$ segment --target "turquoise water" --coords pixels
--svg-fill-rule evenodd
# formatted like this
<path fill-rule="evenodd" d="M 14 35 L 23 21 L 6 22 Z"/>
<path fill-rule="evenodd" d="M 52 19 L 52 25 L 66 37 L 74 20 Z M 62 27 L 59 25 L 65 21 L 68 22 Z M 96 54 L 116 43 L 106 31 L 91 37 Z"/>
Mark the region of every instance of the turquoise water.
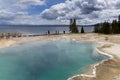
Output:
<path fill-rule="evenodd" d="M 58 41 L 44 42 L 45 43 L 39 42 L 35 42 L 26 44 L 22 44 L 17 46 L 6 48 L 1 48 L 0 51 L 0 80 L 67 80 L 67 78 L 68 78 L 79 73 L 83 73 L 86 70 L 89 65 L 96 63 L 108 57 L 101 55 L 94 50 L 94 49 L 96 45 L 95 43 L 91 43 L 77 42 L 70 40 L 56 40 Z"/>

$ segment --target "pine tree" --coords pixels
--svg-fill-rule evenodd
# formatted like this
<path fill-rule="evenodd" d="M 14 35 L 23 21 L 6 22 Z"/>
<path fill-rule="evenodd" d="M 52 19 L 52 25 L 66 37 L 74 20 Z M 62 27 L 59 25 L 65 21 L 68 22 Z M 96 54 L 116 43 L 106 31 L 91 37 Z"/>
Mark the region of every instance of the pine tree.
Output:
<path fill-rule="evenodd" d="M 98 33 L 100 29 L 99 24 L 95 24 L 94 27 L 94 32 L 97 33 Z"/>
<path fill-rule="evenodd" d="M 100 25 L 96 24 L 94 27 L 94 32 L 96 33 L 100 32 L 98 33 L 110 34 L 111 33 L 116 34 L 120 33 L 120 14 L 118 17 L 118 22 L 117 20 L 113 20 L 112 24 L 111 25 L 107 22 L 106 21 L 100 26 L 102 27 L 97 27 Z"/>
<path fill-rule="evenodd" d="M 108 34 L 112 33 L 111 32 L 110 24 L 108 22 L 104 22 L 102 28 L 101 29 L 101 33 Z"/>
<path fill-rule="evenodd" d="M 79 32 L 77 27 L 76 24 L 76 19 L 72 20 L 71 18 L 70 20 L 70 32 L 73 33 L 78 33 Z"/>
<path fill-rule="evenodd" d="M 81 32 L 82 33 L 84 33 L 84 29 L 82 25 Z"/>
<path fill-rule="evenodd" d="M 120 16 L 119 14 L 118 21 L 118 28 L 120 34 Z"/>
<path fill-rule="evenodd" d="M 72 27 L 73 21 L 74 20 L 70 19 L 70 25 L 69 29 L 70 27 L 70 32 L 72 32 Z"/>
<path fill-rule="evenodd" d="M 118 21 L 118 28 L 120 34 L 120 21 Z"/>
<path fill-rule="evenodd" d="M 112 33 L 117 34 L 119 33 L 119 29 L 117 20 L 113 20 L 112 25 Z"/>

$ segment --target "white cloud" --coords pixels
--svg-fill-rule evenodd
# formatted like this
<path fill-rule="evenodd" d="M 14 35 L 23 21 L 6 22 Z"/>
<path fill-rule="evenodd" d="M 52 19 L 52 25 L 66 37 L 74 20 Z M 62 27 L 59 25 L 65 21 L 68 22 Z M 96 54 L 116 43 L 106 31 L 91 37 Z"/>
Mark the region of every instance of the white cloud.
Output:
<path fill-rule="evenodd" d="M 45 1 L 43 0 L 15 0 L 15 4 L 13 4 L 13 7 L 17 7 L 23 9 L 25 9 L 31 6 L 38 6 L 45 5 Z"/>
<path fill-rule="evenodd" d="M 120 0 L 67 0 L 63 3 L 61 3 L 54 5 L 47 9 L 46 9 L 39 14 L 33 15 L 29 15 L 26 9 L 30 8 L 32 6 L 41 6 L 46 4 L 45 1 L 46 0 L 0 0 L 0 23 L 15 24 L 69 24 L 69 19 L 72 18 L 76 18 L 78 24 L 92 24 L 105 21 L 105 20 L 109 20 L 110 21 L 114 19 L 117 19 L 117 17 L 120 13 Z"/>
<path fill-rule="evenodd" d="M 66 0 L 66 2 L 65 3 L 61 3 L 56 5 L 54 5 L 50 8 L 45 10 L 41 13 L 42 17 L 48 19 L 56 19 L 62 17 L 66 18 L 64 17 L 70 17 L 70 18 L 73 17 L 78 18 L 76 17 L 82 14 L 88 14 L 94 11 L 102 10 L 104 8 L 104 4 L 102 4 L 94 0 L 90 1 L 92 0 L 75 0 L 69 1 L 71 0 Z M 71 17 L 70 16 L 71 14 Z"/>
<path fill-rule="evenodd" d="M 31 6 L 40 6 L 45 5 L 45 0 L 0 0 L 0 8 L 6 9 L 11 11 L 16 10 L 26 9 L 30 7 Z"/>
<path fill-rule="evenodd" d="M 54 5 L 48 9 L 44 10 L 41 14 L 41 15 L 43 18 L 53 20 L 51 19 L 55 20 L 54 19 L 63 21 L 68 20 L 71 18 L 76 18 L 78 19 L 78 23 L 81 24 L 93 24 L 99 22 L 101 22 L 105 20 L 109 20 L 109 18 L 111 22 L 112 19 L 116 19 L 120 12 L 120 8 L 119 3 L 120 5 L 120 0 L 66 0 L 65 3 L 62 3 Z"/>
<path fill-rule="evenodd" d="M 20 12 L 14 13 L 3 10 L 1 11 L 0 12 L 0 24 L 24 24 L 22 25 L 26 24 L 37 25 L 42 24 L 40 25 L 45 25 L 47 23 L 48 24 L 52 24 L 50 25 L 55 24 L 59 24 L 59 21 L 53 20 L 50 21 L 45 19 L 41 18 L 39 14 L 37 15 L 30 15 L 26 12 Z"/>

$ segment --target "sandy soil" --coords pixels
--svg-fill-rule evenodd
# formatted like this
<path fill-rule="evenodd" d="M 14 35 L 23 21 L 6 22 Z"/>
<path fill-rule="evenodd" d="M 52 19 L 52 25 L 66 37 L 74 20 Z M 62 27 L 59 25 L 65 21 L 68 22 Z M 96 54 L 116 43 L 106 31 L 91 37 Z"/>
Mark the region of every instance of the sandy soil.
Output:
<path fill-rule="evenodd" d="M 16 42 L 15 40 L 9 39 L 10 40 L 6 39 L 1 39 L 0 42 L 0 48 L 7 47 L 14 45 Z"/>
<path fill-rule="evenodd" d="M 97 42 L 102 44 L 101 46 L 97 47 L 97 49 L 103 52 L 114 56 L 114 58 L 109 60 L 110 61 L 105 61 L 101 63 L 100 64 L 100 65 L 95 68 L 97 68 L 96 72 L 96 74 L 97 72 L 96 77 L 90 77 L 92 78 L 80 76 L 73 77 L 71 80 L 120 80 L 120 35 L 106 35 L 91 33 L 88 33 L 84 34 L 72 34 L 56 35 L 48 35 L 44 36 L 30 37 L 24 37 L 11 39 L 7 40 L 9 39 L 4 39 L 0 40 L 0 48 L 2 48 L 16 45 L 17 44 L 22 44 L 31 42 L 40 41 L 48 41 L 60 39 L 71 39 L 79 41 L 86 41 Z M 89 72 L 85 72 L 90 74 L 91 71 L 92 74 L 92 66 Z"/>

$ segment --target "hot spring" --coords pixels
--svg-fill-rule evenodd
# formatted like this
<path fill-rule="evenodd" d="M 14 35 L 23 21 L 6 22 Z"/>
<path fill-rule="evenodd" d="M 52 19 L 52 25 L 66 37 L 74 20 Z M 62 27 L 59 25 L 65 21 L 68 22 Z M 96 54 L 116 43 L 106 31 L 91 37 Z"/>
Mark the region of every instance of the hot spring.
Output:
<path fill-rule="evenodd" d="M 5 48 L 1 48 L 0 51 L 0 80 L 67 80 L 68 78 L 77 74 L 80 74 L 86 71 L 89 65 L 94 64 L 99 62 L 102 60 L 106 59 L 107 57 L 96 52 L 95 49 L 95 48 L 98 44 L 90 42 L 78 42 L 70 40 L 63 39 L 61 40 L 52 41 L 46 42 L 36 42 L 23 44 L 11 47 Z"/>

